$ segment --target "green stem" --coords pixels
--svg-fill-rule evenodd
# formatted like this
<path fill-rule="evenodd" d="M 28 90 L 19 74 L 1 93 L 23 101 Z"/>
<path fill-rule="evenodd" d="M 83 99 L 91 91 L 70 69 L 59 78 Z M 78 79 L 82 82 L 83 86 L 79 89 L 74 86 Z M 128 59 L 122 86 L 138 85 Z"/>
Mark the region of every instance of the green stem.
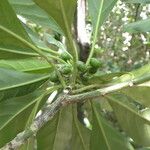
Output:
<path fill-rule="evenodd" d="M 66 87 L 65 81 L 64 80 L 62 76 L 59 71 L 58 71 L 56 66 L 55 65 L 42 51 L 38 48 L 21 37 L 8 29 L 0 25 L 0 29 L 1 29 L 14 37 L 19 40 L 23 43 L 28 46 L 36 52 L 48 62 L 55 70 L 58 76 L 60 81 L 64 88 Z"/>
<path fill-rule="evenodd" d="M 77 111 L 76 113 L 76 108 L 75 106 L 74 108 L 72 104 L 72 112 L 73 119 L 73 123 L 75 127 L 79 138 L 80 138 L 81 144 L 83 146 L 80 146 L 84 149 L 82 150 L 86 150 L 87 145 L 86 144 L 84 140 L 84 138 L 81 133 L 81 129 L 79 125 L 78 120 L 76 117 Z"/>
<path fill-rule="evenodd" d="M 53 50 L 50 49 L 47 49 L 47 48 L 37 47 L 40 48 L 40 50 L 46 51 L 45 52 L 52 53 L 50 54 L 49 57 L 53 58 L 54 59 L 61 62 L 61 63 L 65 63 L 66 64 L 66 62 L 63 59 L 59 58 L 59 56 L 60 54 L 57 52 Z M 54 54 L 54 55 L 51 55 L 51 54 Z M 70 55 L 67 51 L 68 54 Z M 56 55 L 55 57 L 54 55 Z M 48 56 L 47 56 L 48 57 Z"/>
<path fill-rule="evenodd" d="M 104 143 L 105 142 L 108 149 L 109 150 L 111 150 L 110 144 L 105 132 L 104 127 L 100 119 L 99 113 L 97 112 L 96 107 L 95 108 L 93 102 L 91 102 L 92 109 L 93 111 L 94 116 L 95 114 L 96 120 L 97 121 L 100 131 L 101 132 L 104 139 Z"/>
<path fill-rule="evenodd" d="M 64 60 L 56 56 L 50 55 L 48 56 L 46 56 L 52 58 L 62 63 L 67 64 Z"/>
<path fill-rule="evenodd" d="M 40 49 L 46 52 L 59 56 L 59 53 L 58 52 L 51 49 L 41 47 L 37 47 Z"/>
<path fill-rule="evenodd" d="M 120 83 L 118 83 L 114 85 L 102 88 L 88 92 L 75 95 L 73 95 L 67 98 L 68 102 L 69 100 L 71 104 L 71 101 L 75 101 L 73 102 L 77 101 L 77 102 L 87 99 L 91 99 L 96 98 L 100 96 L 104 96 L 105 95 L 119 90 L 126 87 L 130 87 L 136 85 L 141 84 L 145 82 L 150 80 L 150 74 L 147 74 L 147 75 L 137 78 L 136 78 L 132 80 Z"/>
<path fill-rule="evenodd" d="M 90 90 L 94 88 L 100 87 L 101 86 L 97 84 L 93 84 L 91 85 L 85 86 L 78 89 L 72 91 L 73 94 L 75 94 L 83 92 L 87 90 Z"/>
<path fill-rule="evenodd" d="M 93 41 L 91 50 L 89 56 L 87 60 L 86 65 L 89 65 L 90 59 L 93 57 L 94 51 L 95 46 L 98 34 L 99 28 L 99 24 L 101 20 L 103 7 L 104 1 L 105 0 L 101 0 L 101 3 L 99 12 L 97 21 L 96 26 L 96 27 L 93 37 Z"/>
<path fill-rule="evenodd" d="M 70 31 L 70 26 L 69 28 L 68 22 L 64 8 L 63 2 L 64 1 L 60 0 L 60 4 L 61 8 L 64 21 L 66 29 L 66 36 L 67 36 L 70 47 L 71 53 L 72 51 L 73 59 L 73 70 L 72 79 L 73 87 L 75 84 L 77 73 L 77 66 L 78 56 L 78 52 L 75 44 Z"/>

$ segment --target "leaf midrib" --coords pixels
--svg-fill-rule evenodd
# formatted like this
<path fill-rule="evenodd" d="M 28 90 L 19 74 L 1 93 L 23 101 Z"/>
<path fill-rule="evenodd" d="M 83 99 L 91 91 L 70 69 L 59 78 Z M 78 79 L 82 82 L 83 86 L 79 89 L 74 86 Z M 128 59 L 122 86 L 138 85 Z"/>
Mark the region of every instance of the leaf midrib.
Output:
<path fill-rule="evenodd" d="M 113 98 L 109 96 L 107 96 L 105 97 L 109 99 L 107 100 L 110 100 L 115 103 L 116 103 L 121 106 L 128 110 L 129 111 L 133 114 L 137 116 L 149 125 L 150 125 L 150 121 L 145 118 L 138 113 L 136 112 L 135 111 L 124 104 L 118 101 L 117 101 Z"/>
<path fill-rule="evenodd" d="M 76 121 L 77 121 L 75 118 L 75 112 L 73 112 L 73 118 L 75 126 L 77 130 L 77 134 L 78 133 L 81 140 L 82 145 L 84 150 L 86 150 L 86 145 L 85 147 L 84 139 L 83 139 L 81 134 L 80 131 L 78 124 Z M 73 109 L 72 108 L 72 110 L 73 110 Z"/>
<path fill-rule="evenodd" d="M 20 87 L 34 83 L 45 79 L 49 78 L 49 75 L 45 75 L 44 77 L 39 77 L 41 78 L 36 79 L 26 82 L 15 85 L 9 86 L 2 88 L 0 88 L 0 91 L 7 90 L 14 88 Z"/>
<path fill-rule="evenodd" d="M 109 146 L 109 142 L 106 135 L 104 130 L 103 127 L 103 126 L 99 119 L 99 115 L 98 115 L 97 111 L 94 106 L 92 102 L 92 105 L 93 111 L 97 119 L 98 124 L 101 130 L 103 136 L 108 149 L 109 150 L 111 150 L 111 147 Z"/>
<path fill-rule="evenodd" d="M 5 32 L 9 34 L 15 38 L 20 41 L 27 46 L 30 47 L 30 48 L 41 56 L 45 58 L 46 59 L 48 58 L 44 55 L 43 54 L 41 51 L 42 50 L 40 50 L 34 45 L 26 40 L 21 36 L 15 33 L 9 29 L 4 27 L 5 26 L 0 25 L 0 29 Z"/>
<path fill-rule="evenodd" d="M 60 110 L 59 113 L 57 121 L 56 131 L 55 134 L 53 142 L 54 141 L 53 143 L 52 150 L 54 150 L 55 146 L 56 138 L 57 138 L 57 134 L 59 126 L 61 116 L 62 110 Z"/>
<path fill-rule="evenodd" d="M 9 119 L 8 120 L 1 128 L 0 126 L 0 132 L 8 123 L 9 125 L 9 121 L 10 122 L 18 115 L 30 106 L 34 103 L 41 97 L 43 96 L 40 96 L 34 100 L 24 107 L 14 115 Z"/>
<path fill-rule="evenodd" d="M 33 56 L 33 57 L 36 56 L 40 56 L 38 54 L 29 52 L 17 51 L 14 49 L 8 49 L 0 47 L 0 51 L 4 51 L 5 52 L 6 51 L 12 53 L 24 55 Z"/>

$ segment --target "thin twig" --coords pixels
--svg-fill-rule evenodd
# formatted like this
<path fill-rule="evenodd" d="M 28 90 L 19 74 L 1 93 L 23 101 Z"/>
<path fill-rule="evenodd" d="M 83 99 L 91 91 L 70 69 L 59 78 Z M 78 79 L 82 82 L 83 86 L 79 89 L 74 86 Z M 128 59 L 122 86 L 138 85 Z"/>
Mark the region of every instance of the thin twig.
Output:
<path fill-rule="evenodd" d="M 65 11 L 63 2 L 64 1 L 60 0 L 60 6 L 62 13 L 62 17 L 63 17 L 66 29 L 66 35 L 68 39 L 69 47 L 70 45 L 70 50 L 72 54 L 73 58 L 73 70 L 74 74 L 72 76 L 72 86 L 76 86 L 75 85 L 77 74 L 77 65 L 78 57 L 78 53 L 76 45 L 72 36 L 72 33 L 71 33 L 69 25 Z"/>
<path fill-rule="evenodd" d="M 93 34 L 93 40 L 92 47 L 90 53 L 86 62 L 87 67 L 88 66 L 90 62 L 90 60 L 92 57 L 94 53 L 95 45 L 97 41 L 96 42 L 99 30 L 99 25 L 102 18 L 102 13 L 104 5 L 104 0 L 101 0 L 100 8 L 99 11 L 96 25 L 95 30 Z"/>

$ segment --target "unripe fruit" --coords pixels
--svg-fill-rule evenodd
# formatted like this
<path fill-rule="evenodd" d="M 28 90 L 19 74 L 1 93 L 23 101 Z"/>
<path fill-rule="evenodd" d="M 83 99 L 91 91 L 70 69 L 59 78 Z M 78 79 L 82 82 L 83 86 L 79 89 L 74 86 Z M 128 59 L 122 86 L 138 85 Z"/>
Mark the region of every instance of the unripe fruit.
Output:
<path fill-rule="evenodd" d="M 77 64 L 78 70 L 82 72 L 84 72 L 88 69 L 87 68 L 84 62 L 80 61 L 78 61 Z"/>
<path fill-rule="evenodd" d="M 85 74 L 83 76 L 82 74 L 81 80 L 82 78 L 82 82 L 86 83 L 88 80 L 88 76 L 89 75 Z"/>
<path fill-rule="evenodd" d="M 65 65 L 61 68 L 60 72 L 61 70 L 61 73 L 66 75 L 71 73 L 72 69 L 70 65 Z"/>
<path fill-rule="evenodd" d="M 91 67 L 90 66 L 89 73 L 94 74 L 96 73 L 98 68 Z"/>
<path fill-rule="evenodd" d="M 53 82 L 57 82 L 58 81 L 58 77 L 56 72 L 54 70 L 51 74 L 50 72 L 50 81 Z"/>
<path fill-rule="evenodd" d="M 71 57 L 67 52 L 63 52 L 60 54 L 60 58 L 61 58 L 65 61 L 72 59 L 71 58 Z"/>
<path fill-rule="evenodd" d="M 94 68 L 98 69 L 101 65 L 101 63 L 98 59 L 94 58 L 91 58 L 90 63 L 90 65 Z"/>

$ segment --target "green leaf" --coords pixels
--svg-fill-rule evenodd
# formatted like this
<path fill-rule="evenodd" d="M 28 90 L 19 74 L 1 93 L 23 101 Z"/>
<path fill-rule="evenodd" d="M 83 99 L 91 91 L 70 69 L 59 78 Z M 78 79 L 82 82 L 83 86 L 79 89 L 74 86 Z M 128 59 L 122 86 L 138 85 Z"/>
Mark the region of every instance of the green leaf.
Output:
<path fill-rule="evenodd" d="M 38 48 L 44 48 L 49 49 L 46 44 L 44 40 L 42 40 L 38 33 L 35 31 L 34 31 L 25 24 L 23 24 L 23 26 L 28 34 L 30 38 L 33 42 Z"/>
<path fill-rule="evenodd" d="M 133 82 L 137 84 L 140 84 L 146 82 L 150 80 L 150 64 L 146 64 L 148 65 L 145 65 L 138 69 L 134 70 L 130 72 L 128 72 L 113 80 L 112 83 L 114 84 L 122 82 L 131 82 L 132 85 L 132 81 Z"/>
<path fill-rule="evenodd" d="M 149 75 L 150 73 L 150 63 L 147 64 L 136 70 L 133 70 L 132 73 L 135 77 L 141 77 L 147 75 Z"/>
<path fill-rule="evenodd" d="M 8 142 L 18 134 L 16 133 L 18 133 L 24 130 L 26 123 L 27 120 L 36 102 L 42 98 L 43 96 L 43 91 L 39 91 L 39 90 L 32 93 L 24 96 L 11 98 L 4 101 L 0 102 L 0 140 L 0 147 L 7 143 Z"/>
<path fill-rule="evenodd" d="M 62 109 L 56 114 L 52 120 L 51 120 L 41 128 L 37 134 L 37 146 L 38 150 L 50 150 L 48 149 L 55 150 L 67 150 L 65 149 L 69 148 L 70 141 L 72 128 L 72 107 L 68 106 L 63 109 Z"/>
<path fill-rule="evenodd" d="M 48 99 L 50 94 L 51 94 L 55 91 L 59 89 L 59 87 L 57 86 L 53 86 L 49 87 L 48 91 L 46 91 L 42 96 L 42 98 L 38 99 L 40 100 L 37 100 L 35 105 L 34 108 L 33 108 L 31 113 L 28 119 L 26 126 L 26 128 L 30 127 L 30 126 L 35 118 L 37 113 L 38 113 L 38 112 L 42 107 L 45 103 L 47 99 Z M 41 90 L 43 90 L 42 87 Z"/>
<path fill-rule="evenodd" d="M 139 148 L 135 150 L 150 150 L 150 147 L 145 147 L 143 148 Z"/>
<path fill-rule="evenodd" d="M 34 43 L 37 47 L 43 50 L 46 50 L 44 51 L 50 53 L 54 54 L 58 54 L 59 53 L 55 52 L 56 48 L 55 50 L 50 50 L 50 46 L 51 48 L 53 44 L 54 45 L 58 48 L 64 51 L 66 51 L 66 49 L 65 45 L 61 43 L 61 42 L 57 40 L 53 37 L 54 35 L 53 36 L 47 33 L 44 33 L 43 37 L 44 39 L 42 40 L 39 35 L 24 24 L 24 29 L 25 27 L 26 31 Z"/>
<path fill-rule="evenodd" d="M 19 149 L 16 150 L 34 150 L 36 146 L 36 140 L 34 136 L 33 136 L 28 139 L 28 143 L 26 143 L 20 146 Z"/>
<path fill-rule="evenodd" d="M 9 1 L 15 10 L 17 14 L 22 16 L 27 19 L 35 23 L 44 27 L 49 27 L 53 30 L 57 32 L 62 33 L 61 29 L 59 27 L 56 22 L 55 22 L 53 18 L 49 17 L 46 13 L 31 0 L 9 0 Z"/>
<path fill-rule="evenodd" d="M 97 73 L 88 78 L 88 83 L 93 84 L 103 84 L 108 83 L 113 80 L 113 79 L 118 77 L 124 74 L 125 73 L 121 73 L 120 72 L 116 73 L 110 73 L 106 74 L 102 73 Z"/>
<path fill-rule="evenodd" d="M 32 110 L 31 114 L 30 114 L 26 124 L 26 128 L 27 130 L 29 126 L 30 127 L 36 116 L 38 112 L 42 107 L 45 103 L 51 93 L 55 91 L 56 89 L 55 87 L 51 87 L 51 89 L 49 89 L 48 94 L 47 96 L 46 92 L 44 96 L 43 94 L 40 99 L 36 101 L 36 103 Z M 21 150 L 33 150 L 35 146 L 36 142 L 36 138 L 35 136 L 31 136 L 22 147 Z"/>
<path fill-rule="evenodd" d="M 104 74 L 100 72 L 97 73 L 93 75 L 88 78 L 88 83 L 93 84 L 104 84 L 108 83 L 113 84 L 124 82 L 137 82 L 136 84 L 141 82 L 143 83 L 149 80 L 150 80 L 150 64 L 146 64 L 148 65 L 145 65 L 138 69 L 134 70 L 130 72 L 120 72 L 116 73 Z M 140 79 L 140 82 L 137 81 Z"/>
<path fill-rule="evenodd" d="M 148 4 L 150 3 L 150 0 L 126 0 L 127 3 L 135 3 Z"/>
<path fill-rule="evenodd" d="M 130 23 L 124 26 L 124 31 L 131 33 L 137 33 L 146 32 L 150 32 L 150 27 L 149 29 L 150 23 L 150 19 L 147 19 L 139 21 L 131 23 Z"/>
<path fill-rule="evenodd" d="M 49 48 L 53 46 L 49 45 L 49 43 L 51 43 L 55 45 L 56 47 L 61 49 L 64 48 L 63 44 L 59 41 L 58 41 L 53 37 L 49 38 L 48 39 L 46 35 L 48 34 L 44 33 L 43 38 L 42 40 L 41 38 L 37 32 L 35 31 L 34 31 L 25 24 L 23 24 L 24 27 L 29 36 L 33 42 L 36 46 L 37 47 L 42 51 L 46 53 L 43 53 L 48 57 L 49 55 L 49 57 L 51 56 L 52 58 L 52 55 L 57 55 L 57 56 L 59 55 L 56 48 L 53 50 Z"/>
<path fill-rule="evenodd" d="M 110 1 L 102 0 L 88 0 L 88 5 L 89 13 L 91 17 L 92 23 L 94 30 L 93 28 L 93 33 L 92 44 L 90 53 L 86 62 L 86 65 L 89 65 L 91 59 L 94 53 L 95 49 L 95 45 L 97 41 L 97 37 L 99 32 L 99 27 L 101 26 L 108 16 L 110 12 L 118 0 L 108 0 Z"/>
<path fill-rule="evenodd" d="M 106 150 L 133 150 L 132 146 L 129 143 L 127 139 L 116 130 L 104 119 L 100 113 L 100 109 L 99 105 L 98 105 L 94 102 L 92 102 L 93 116 L 92 128 L 91 139 L 91 150 L 95 150 L 99 149 Z"/>
<path fill-rule="evenodd" d="M 89 150 L 90 142 L 90 130 L 88 129 L 84 126 L 79 121 L 77 117 L 77 110 L 76 112 L 77 108 L 76 106 L 77 105 L 73 106 L 73 117 L 72 132 L 72 136 L 70 146 L 71 144 L 71 150 Z"/>
<path fill-rule="evenodd" d="M 59 0 L 55 1 L 51 0 L 34 0 L 36 4 L 37 4 L 49 14 L 57 23 L 62 29 L 66 36 L 67 35 L 68 37 L 68 32 L 71 32 L 71 26 L 73 22 L 73 18 L 76 6 L 76 0 Z"/>
<path fill-rule="evenodd" d="M 135 86 L 131 87 L 128 87 L 121 90 L 120 91 L 126 95 L 130 97 L 136 101 L 148 107 L 150 107 L 150 95 L 149 90 L 150 92 L 150 87 L 146 86 Z"/>
<path fill-rule="evenodd" d="M 45 33 L 44 35 L 45 39 L 48 43 L 49 44 L 55 45 L 56 46 L 63 51 L 67 51 L 66 50 L 65 44 L 64 46 L 60 41 L 57 41 L 52 35 Z"/>
<path fill-rule="evenodd" d="M 49 77 L 50 76 L 46 74 L 40 75 L 42 74 L 30 74 L 26 73 L 18 72 L 12 70 L 4 69 L 0 68 L 0 100 L 6 100 L 4 99 L 16 96 L 24 95 L 33 91 L 45 82 Z"/>
<path fill-rule="evenodd" d="M 10 69 L 13 70 L 25 72 L 34 73 L 47 73 L 51 71 L 52 69 L 52 68 L 46 61 L 42 59 L 32 58 L 25 58 L 23 59 L 14 59 L 0 60 L 0 68 Z"/>
<path fill-rule="evenodd" d="M 139 135 L 141 131 L 141 135 L 143 136 L 142 142 L 145 143 L 143 145 L 148 147 L 149 146 L 150 148 L 150 142 L 149 144 L 150 138 L 150 125 L 145 125 L 147 124 L 143 125 L 140 125 L 139 128 L 140 128 Z M 150 108 L 146 109 L 142 111 L 141 110 L 141 114 L 142 116 L 150 121 Z"/>
<path fill-rule="evenodd" d="M 40 106 L 43 102 L 42 101 L 44 97 L 44 95 L 42 95 L 40 99 L 36 101 L 36 102 L 32 110 L 26 123 L 26 127 L 24 128 L 28 129 L 28 127 L 30 127 L 34 120 L 36 116 L 36 115 L 38 112 L 42 107 Z M 30 139 L 34 138 L 34 136 L 33 136 L 29 138 L 26 143 L 26 144 L 28 148 L 28 143 L 30 146 Z M 45 104 L 45 101 L 44 102 Z"/>
<path fill-rule="evenodd" d="M 32 43 L 24 29 L 19 21 L 16 16 L 13 10 L 9 4 L 7 0 L 1 0 L 0 7 L 0 44 L 0 58 L 16 58 L 16 56 L 18 53 L 20 57 L 20 55 L 31 56 L 37 56 L 37 55 L 27 43 Z"/>
<path fill-rule="evenodd" d="M 150 146 L 150 131 L 149 133 L 150 127 L 150 118 L 148 118 L 145 116 L 140 112 L 138 110 L 132 102 L 130 98 L 125 96 L 126 95 L 120 94 L 112 94 L 106 97 L 109 99 L 109 103 L 110 103 L 114 111 L 119 123 L 121 127 L 137 144 L 145 146 Z"/>
<path fill-rule="evenodd" d="M 136 81 L 136 84 L 140 84 L 145 82 L 150 81 L 150 63 L 148 63 L 148 64 L 143 66 L 140 68 L 136 70 L 132 70 L 134 71 L 130 72 L 131 76 L 131 79 L 132 77 L 135 83 Z"/>
<path fill-rule="evenodd" d="M 91 17 L 92 23 L 94 27 L 94 31 L 97 28 L 99 28 L 107 18 L 109 14 L 113 8 L 117 1 L 118 0 L 108 0 L 110 1 L 104 0 L 88 0 L 88 4 L 89 12 Z M 102 9 L 102 10 L 100 9 L 101 7 Z M 102 3 L 103 1 L 103 5 Z"/>

